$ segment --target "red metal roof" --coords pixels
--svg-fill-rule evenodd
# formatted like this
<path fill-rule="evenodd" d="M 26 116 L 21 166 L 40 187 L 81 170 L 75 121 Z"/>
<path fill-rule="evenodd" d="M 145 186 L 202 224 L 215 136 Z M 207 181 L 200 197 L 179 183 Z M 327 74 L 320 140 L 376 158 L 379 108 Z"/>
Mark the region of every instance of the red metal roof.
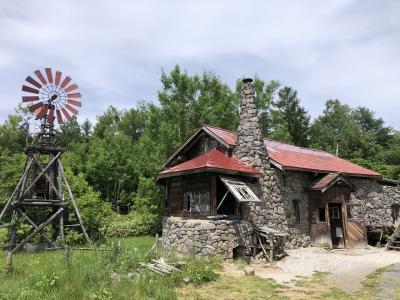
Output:
<path fill-rule="evenodd" d="M 226 155 L 218 150 L 214 149 L 202 155 L 190 160 L 168 169 L 160 173 L 159 174 L 159 178 L 167 177 L 177 175 L 176 173 L 185 173 L 189 171 L 202 171 L 213 170 L 230 171 L 236 173 L 242 173 L 252 175 L 257 175 L 261 173 L 261 171 L 241 161 L 235 157 Z"/>
<path fill-rule="evenodd" d="M 279 165 L 284 169 L 291 169 L 316 172 L 322 172 L 327 173 L 331 172 L 348 174 L 355 176 L 365 176 L 382 177 L 382 175 L 376 172 L 352 163 L 351 162 L 324 151 L 305 148 L 267 139 L 264 140 L 268 153 L 271 160 Z M 202 125 L 216 135 L 227 144 L 231 146 L 236 146 L 237 132 L 230 131 L 207 125 Z"/>

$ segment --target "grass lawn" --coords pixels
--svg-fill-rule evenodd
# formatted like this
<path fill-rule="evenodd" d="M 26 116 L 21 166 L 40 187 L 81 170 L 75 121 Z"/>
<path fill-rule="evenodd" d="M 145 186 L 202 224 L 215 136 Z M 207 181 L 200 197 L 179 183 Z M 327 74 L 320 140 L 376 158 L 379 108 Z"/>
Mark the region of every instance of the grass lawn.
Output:
<path fill-rule="evenodd" d="M 170 280 L 147 272 L 142 272 L 140 276 L 128 277 L 123 275 L 136 268 L 139 261 L 145 261 L 144 255 L 155 241 L 153 237 L 138 237 L 134 238 L 121 239 L 122 249 L 118 254 L 113 252 L 71 251 L 69 267 L 65 262 L 62 251 L 50 251 L 37 254 L 19 253 L 14 255 L 13 262 L 14 269 L 12 274 L 6 273 L 5 257 L 0 260 L 0 299 L 175 299 L 174 283 Z M 111 278 L 112 271 L 122 275 L 117 278 Z"/>
<path fill-rule="evenodd" d="M 213 270 L 217 269 L 220 264 L 219 260 L 209 261 L 190 259 L 184 272 L 163 277 L 144 270 L 137 274 L 138 262 L 149 261 L 153 256 L 145 257 L 145 254 L 155 241 L 154 237 L 137 237 L 106 241 L 106 245 L 110 247 L 112 242 L 121 241 L 121 251 L 71 251 L 69 264 L 65 263 L 63 251 L 51 251 L 39 253 L 19 253 L 13 256 L 13 273 L 6 273 L 5 256 L 0 261 L 0 299 L 159 299 L 167 300 L 172 299 L 216 299 L 274 299 L 278 300 L 287 299 L 371 299 L 376 292 L 382 270 L 372 273 L 363 283 L 364 289 L 356 294 L 349 294 L 329 286 L 326 273 L 317 273 L 311 277 L 298 277 L 293 287 L 280 286 L 272 280 L 268 280 L 253 276 L 234 277 L 222 272 L 218 278 Z M 186 276 L 192 277 L 192 283 L 185 285 L 181 279 Z M 396 290 L 396 299 L 400 299 L 400 290 Z M 237 264 L 245 266 L 240 260 Z"/>

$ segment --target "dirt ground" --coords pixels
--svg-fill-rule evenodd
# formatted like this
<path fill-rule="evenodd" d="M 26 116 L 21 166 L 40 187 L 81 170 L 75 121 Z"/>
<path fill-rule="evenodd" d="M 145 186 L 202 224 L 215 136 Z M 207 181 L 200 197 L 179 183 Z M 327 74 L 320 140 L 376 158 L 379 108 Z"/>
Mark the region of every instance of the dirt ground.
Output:
<path fill-rule="evenodd" d="M 326 279 L 332 286 L 344 291 L 353 293 L 358 291 L 362 288 L 361 281 L 365 280 L 367 275 L 380 268 L 388 266 L 400 262 L 400 252 L 394 251 L 386 251 L 382 248 L 369 247 L 368 249 L 334 250 L 327 250 L 319 248 L 305 248 L 287 251 L 289 256 L 282 260 L 274 263 L 272 267 L 268 266 L 264 263 L 253 263 L 249 266 L 255 269 L 255 275 L 264 278 L 272 279 L 281 284 L 288 286 L 294 285 L 296 279 L 310 276 L 317 272 L 329 273 Z M 237 265 L 231 264 L 225 264 L 224 271 L 232 275 L 243 276 L 243 271 Z"/>

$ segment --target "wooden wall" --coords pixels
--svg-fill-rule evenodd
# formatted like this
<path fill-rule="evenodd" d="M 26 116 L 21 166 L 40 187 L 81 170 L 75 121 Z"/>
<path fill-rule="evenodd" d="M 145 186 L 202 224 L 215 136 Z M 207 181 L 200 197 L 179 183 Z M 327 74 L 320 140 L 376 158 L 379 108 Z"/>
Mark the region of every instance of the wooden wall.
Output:
<path fill-rule="evenodd" d="M 169 215 L 181 216 L 192 215 L 213 215 L 215 211 L 216 198 L 215 185 L 215 174 L 203 173 L 205 174 L 198 174 L 182 176 L 171 178 L 168 182 L 168 191 L 167 198 L 169 210 Z M 192 205 L 190 210 L 189 198 Z"/>

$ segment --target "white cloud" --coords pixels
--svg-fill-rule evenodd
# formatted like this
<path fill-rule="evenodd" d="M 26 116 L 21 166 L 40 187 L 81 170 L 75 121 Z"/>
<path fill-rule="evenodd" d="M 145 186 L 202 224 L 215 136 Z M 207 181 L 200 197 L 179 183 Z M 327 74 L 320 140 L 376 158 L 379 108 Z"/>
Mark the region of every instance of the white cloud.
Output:
<path fill-rule="evenodd" d="M 400 60 L 398 55 L 400 44 L 400 1 L 350 1 L 190 1 L 26 1 L 0 2 L 0 121 L 4 119 L 18 103 L 21 95 L 19 90 L 24 78 L 36 68 L 50 66 L 70 74 L 79 85 L 85 98 L 81 117 L 88 117 L 92 119 L 112 104 L 120 108 L 132 107 L 140 99 L 155 100 L 162 66 L 167 70 L 177 62 L 190 72 L 213 71 L 232 87 L 237 77 L 258 74 L 261 78 L 276 79 L 297 89 L 305 107 L 315 116 L 322 111 L 324 101 L 328 98 L 338 98 L 354 106 L 365 105 L 374 110 L 390 124 L 399 128 L 400 122 L 398 118 L 400 86 Z"/>

